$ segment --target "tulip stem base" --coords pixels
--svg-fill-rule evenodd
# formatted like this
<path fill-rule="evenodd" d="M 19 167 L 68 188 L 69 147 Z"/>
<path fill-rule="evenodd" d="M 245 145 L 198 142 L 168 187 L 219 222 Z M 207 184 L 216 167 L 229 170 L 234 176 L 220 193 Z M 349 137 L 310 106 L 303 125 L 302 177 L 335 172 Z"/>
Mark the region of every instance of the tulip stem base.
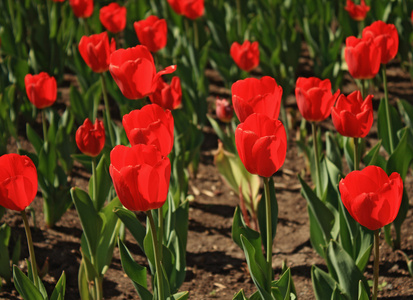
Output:
<path fill-rule="evenodd" d="M 318 148 L 317 131 L 317 127 L 315 122 L 311 122 L 312 126 L 313 143 L 313 147 L 315 163 L 316 173 L 316 193 L 317 195 L 321 200 L 322 196 L 322 186 L 321 182 L 320 165 L 320 161 Z"/>
<path fill-rule="evenodd" d="M 29 225 L 27 216 L 25 210 L 24 210 L 20 212 L 23 220 L 24 226 L 26 233 L 27 240 L 29 251 L 33 280 L 36 287 L 37 288 L 39 288 L 39 286 L 37 268 L 33 243 L 30 227 Z"/>
<path fill-rule="evenodd" d="M 379 267 L 379 235 L 380 229 L 378 229 L 374 231 L 374 257 L 373 276 L 373 287 L 372 300 L 377 300 L 378 288 Z"/>
<path fill-rule="evenodd" d="M 110 143 L 111 147 L 114 147 L 115 145 L 115 139 L 110 113 L 110 109 L 108 100 L 107 91 L 106 85 L 103 73 L 101 73 L 100 80 L 101 78 L 102 92 L 104 101 L 106 116 L 107 123 L 110 139 Z"/>
<path fill-rule="evenodd" d="M 156 274 L 157 278 L 156 277 L 158 292 L 158 298 L 159 300 L 163 300 L 164 298 L 163 287 L 163 283 L 161 273 L 162 272 L 159 251 L 159 247 L 162 247 L 162 243 L 157 244 L 159 243 L 158 242 L 156 231 L 156 227 L 153 216 L 152 215 L 152 211 L 146 211 L 149 221 L 149 225 L 150 225 L 153 244 L 155 261 L 156 270 Z"/>
<path fill-rule="evenodd" d="M 390 149 L 390 153 L 391 155 L 394 151 L 394 146 L 392 132 L 393 132 L 392 127 L 392 123 L 390 114 L 390 110 L 388 97 L 387 82 L 386 69 L 386 65 L 383 64 L 382 67 L 383 84 L 385 99 L 385 108 L 387 123 L 387 127 L 389 138 Z"/>
<path fill-rule="evenodd" d="M 272 226 L 271 205 L 271 201 L 269 185 L 269 180 L 266 176 L 265 178 L 264 176 L 265 199 L 266 209 L 266 233 L 267 237 L 266 238 L 267 242 L 266 253 L 268 268 L 268 291 L 271 291 L 272 273 L 272 246 L 273 242 L 272 235 Z"/>

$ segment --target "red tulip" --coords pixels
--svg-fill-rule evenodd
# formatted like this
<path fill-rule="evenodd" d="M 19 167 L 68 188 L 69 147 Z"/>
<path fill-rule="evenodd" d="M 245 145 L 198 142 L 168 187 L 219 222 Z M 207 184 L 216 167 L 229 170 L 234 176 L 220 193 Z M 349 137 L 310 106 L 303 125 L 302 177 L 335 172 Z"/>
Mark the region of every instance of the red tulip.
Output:
<path fill-rule="evenodd" d="M 69 0 L 70 5 L 76 17 L 81 18 L 87 18 L 91 16 L 93 12 L 94 6 L 93 0 Z"/>
<path fill-rule="evenodd" d="M 382 168 L 375 166 L 369 166 L 360 171 L 354 171 L 348 174 L 345 178 L 340 181 L 339 186 L 342 201 L 350 214 L 357 222 L 371 230 L 376 230 L 394 221 L 398 213 L 401 204 L 403 191 L 403 182 L 399 174 L 395 172 L 388 176 Z"/>
<path fill-rule="evenodd" d="M 198 18 L 204 14 L 205 7 L 204 6 L 204 0 L 167 0 L 169 4 L 170 4 L 172 8 L 177 14 L 185 16 L 188 18 L 193 20 Z"/>
<path fill-rule="evenodd" d="M 365 137 L 368 133 L 373 123 L 373 112 L 372 101 L 373 95 L 368 95 L 364 101 L 360 91 L 356 91 L 347 96 L 340 95 L 336 103 L 335 107 L 332 108 L 331 113 L 333 123 L 336 129 L 341 135 L 349 137 Z"/>
<path fill-rule="evenodd" d="M 29 101 L 33 104 L 39 109 L 51 106 L 56 101 L 57 95 L 57 84 L 55 79 L 53 76 L 49 76 L 46 72 L 42 72 L 36 75 L 27 74 L 25 77 L 25 83 L 26 91 Z"/>
<path fill-rule="evenodd" d="M 138 38 L 140 43 L 148 48 L 152 52 L 156 52 L 162 49 L 166 46 L 167 42 L 167 25 L 165 19 L 160 19 L 156 16 L 152 15 L 143 20 L 134 23 L 134 27 Z"/>
<path fill-rule="evenodd" d="M 277 85 L 276 81 L 271 77 L 265 76 L 260 79 L 252 78 L 248 78 L 244 80 L 239 80 L 233 84 L 231 88 L 232 96 L 232 100 L 235 112 L 240 122 L 244 122 L 247 117 L 253 113 L 259 113 L 267 115 L 270 119 L 278 119 L 280 109 L 282 94 L 282 87 Z"/>
<path fill-rule="evenodd" d="M 173 110 L 181 106 L 182 98 L 182 92 L 181 87 L 180 78 L 175 75 L 172 79 L 170 84 L 167 84 L 160 76 L 157 82 L 155 91 L 149 98 L 151 102 L 160 106 L 165 109 Z"/>
<path fill-rule="evenodd" d="M 126 8 L 121 6 L 115 2 L 101 8 L 100 11 L 99 18 L 103 26 L 109 31 L 113 33 L 117 33 L 124 30 L 126 23 L 126 16 L 127 12 Z"/>
<path fill-rule="evenodd" d="M 0 157 L 0 205 L 8 209 L 19 211 L 23 211 L 34 199 L 36 195 L 38 187 L 38 180 L 36 168 L 32 161 L 29 157 L 12 153 L 13 154 L 6 154 Z"/>
<path fill-rule="evenodd" d="M 241 45 L 237 42 L 233 43 L 230 49 L 230 54 L 233 59 L 239 68 L 246 71 L 249 71 L 257 67 L 259 64 L 260 59 L 259 44 L 257 41 L 250 43 L 250 41 L 246 41 Z"/>
<path fill-rule="evenodd" d="M 159 105 L 155 104 L 145 105 L 142 109 L 134 110 L 128 114 L 124 115 L 122 123 L 123 125 L 131 145 L 142 144 L 154 145 L 159 150 L 163 156 L 167 156 L 172 150 L 174 139 L 174 120 L 172 114 L 169 110 L 164 111 Z"/>
<path fill-rule="evenodd" d="M 107 33 L 106 31 L 99 34 L 94 34 L 90 36 L 83 36 L 80 40 L 78 48 L 80 53 L 82 57 L 86 63 L 94 72 L 99 73 L 107 71 L 109 67 L 110 55 L 117 48 L 113 41 L 110 45 Z"/>
<path fill-rule="evenodd" d="M 365 19 L 367 12 L 371 11 L 370 10 L 370 6 L 367 6 L 365 2 L 365 0 L 361 0 L 360 5 L 356 5 L 352 0 L 347 0 L 347 4 L 345 8 L 345 10 L 347 10 L 351 18 L 357 21 L 361 21 Z"/>
<path fill-rule="evenodd" d="M 227 99 L 222 99 L 216 98 L 215 104 L 216 106 L 216 114 L 219 120 L 223 122 L 228 123 L 232 120 L 233 116 L 234 110 L 232 106 Z"/>
<path fill-rule="evenodd" d="M 286 132 L 284 127 L 280 120 L 271 119 L 267 116 L 259 113 L 254 113 L 247 118 L 244 123 L 239 124 L 235 132 L 235 137 L 236 147 L 240 158 L 248 172 L 265 177 L 270 177 L 283 165 L 286 155 L 287 143 Z"/>
<path fill-rule="evenodd" d="M 176 66 L 170 66 L 156 74 L 156 70 L 153 58 L 146 46 L 139 45 L 135 47 L 126 49 L 120 49 L 112 53 L 110 57 L 109 71 L 125 97 L 129 99 L 139 99 L 147 96 L 153 93 L 156 89 L 158 78 L 162 75 L 171 73 L 176 70 Z"/>
<path fill-rule="evenodd" d="M 332 108 L 340 92 L 338 89 L 333 95 L 331 89 L 331 83 L 329 79 L 322 80 L 318 78 L 314 77 L 307 78 L 299 77 L 296 82 L 296 87 L 295 91 L 297 104 L 299 110 L 302 115 L 307 121 L 318 122 L 327 118 L 330 114 Z"/>
<path fill-rule="evenodd" d="M 110 156 L 111 163 L 109 170 L 117 195 L 122 204 L 128 209 L 134 211 L 146 211 L 162 207 L 166 200 L 169 186 L 171 167 L 169 158 L 162 156 L 160 152 L 152 145 L 138 144 L 130 148 L 122 145 L 118 145 L 111 151 Z"/>
<path fill-rule="evenodd" d="M 380 60 L 382 64 L 386 64 L 395 57 L 398 51 L 399 39 L 396 27 L 392 24 L 387 24 L 380 20 L 378 20 L 363 29 L 362 35 L 363 39 L 367 39 L 372 38 L 374 42 L 375 46 L 381 50 L 381 56 Z"/>
<path fill-rule="evenodd" d="M 81 126 L 80 126 L 76 132 L 76 142 L 78 147 L 82 153 L 92 157 L 96 157 L 102 150 L 104 146 L 105 142 L 105 130 L 102 121 L 96 119 L 93 125 L 88 117 Z"/>
<path fill-rule="evenodd" d="M 370 79 L 375 77 L 380 69 L 380 65 L 381 49 L 376 47 L 372 39 L 359 39 L 353 36 L 346 38 L 345 59 L 351 76 L 357 79 Z"/>

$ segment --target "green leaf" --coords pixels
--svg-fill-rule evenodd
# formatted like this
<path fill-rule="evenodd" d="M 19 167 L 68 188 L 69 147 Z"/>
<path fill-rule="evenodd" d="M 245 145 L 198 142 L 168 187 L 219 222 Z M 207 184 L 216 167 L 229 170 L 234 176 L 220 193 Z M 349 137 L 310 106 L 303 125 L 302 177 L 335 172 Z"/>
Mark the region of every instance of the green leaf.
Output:
<path fill-rule="evenodd" d="M 13 274 L 14 284 L 16 288 L 16 289 L 23 298 L 23 299 L 28 300 L 45 300 L 40 292 L 29 278 L 15 265 L 13 267 Z"/>
<path fill-rule="evenodd" d="M 147 273 L 146 268 L 141 266 L 134 261 L 129 251 L 120 239 L 118 241 L 121 260 L 122 267 L 128 277 L 131 279 L 134 286 L 142 300 L 153 300 L 153 296 L 147 289 Z"/>
<path fill-rule="evenodd" d="M 10 283 L 11 281 L 11 276 L 12 276 L 10 263 L 9 250 L 8 248 L 11 234 L 11 229 L 5 222 L 0 228 L 0 276 L 7 282 L 5 283 Z"/>
<path fill-rule="evenodd" d="M 108 171 L 108 167 L 105 161 L 105 155 L 102 155 L 98 164 L 96 168 L 96 178 L 92 176 L 89 181 L 89 189 L 90 197 L 92 198 L 95 205 L 96 211 L 100 211 L 102 208 L 108 196 L 110 190 L 112 186 L 112 181 Z M 94 195 L 93 184 L 93 180 L 97 180 L 97 196 Z"/>
<path fill-rule="evenodd" d="M 369 294 L 368 294 L 362 281 L 360 279 L 358 287 L 358 300 L 369 300 L 370 298 L 369 299 Z"/>
<path fill-rule="evenodd" d="M 81 300 L 82 299 L 93 299 L 92 295 L 89 289 L 89 282 L 88 275 L 86 269 L 86 263 L 84 259 L 82 259 L 79 267 L 78 280 L 78 287 Z M 82 248 L 82 256 L 83 254 L 84 248 L 83 250 Z"/>
<path fill-rule="evenodd" d="M 167 298 L 167 299 L 174 300 L 187 300 L 189 296 L 189 293 L 186 291 L 182 292 L 179 292 Z"/>
<path fill-rule="evenodd" d="M 244 236 L 250 241 L 255 240 L 254 244 L 257 245 L 261 246 L 261 239 L 260 234 L 256 231 L 253 230 L 247 226 L 246 225 L 241 215 L 241 212 L 239 207 L 237 206 L 234 213 L 232 228 L 232 238 L 237 245 L 242 249 L 243 249 L 241 238 L 241 235 Z"/>
<path fill-rule="evenodd" d="M 314 293 L 317 300 L 330 299 L 337 284 L 337 283 L 329 274 L 317 267 L 317 266 L 313 265 L 311 269 L 311 276 L 313 287 Z"/>
<path fill-rule="evenodd" d="M 340 150 L 340 149 L 336 140 L 331 132 L 327 131 L 326 136 L 326 155 L 329 160 L 341 171 L 342 171 L 342 156 Z"/>
<path fill-rule="evenodd" d="M 55 287 L 52 294 L 50 298 L 50 300 L 64 300 L 66 285 L 66 279 L 65 272 L 63 271 L 61 276 Z"/>
<path fill-rule="evenodd" d="M 90 252 L 91 256 L 96 255 L 98 243 L 100 238 L 99 234 L 103 225 L 103 220 L 98 214 L 95 209 L 92 201 L 87 193 L 82 190 L 78 188 L 71 188 L 71 195 L 80 219 L 84 233 Z"/>
<path fill-rule="evenodd" d="M 413 159 L 413 146 L 408 144 L 408 136 L 409 132 L 406 127 L 402 131 L 402 136 L 399 143 L 394 151 L 389 158 L 386 167 L 386 171 L 389 176 L 393 172 L 398 172 L 403 180 L 404 180 L 409 169 L 410 163 Z"/>
<path fill-rule="evenodd" d="M 351 299 L 357 299 L 358 291 L 358 282 L 361 280 L 365 284 L 366 290 L 368 287 L 367 282 L 360 270 L 358 268 L 354 261 L 346 251 L 336 242 L 332 240 L 329 244 L 327 250 L 327 258 L 330 264 L 334 269 L 338 279 L 339 284 L 343 292 Z"/>
<path fill-rule="evenodd" d="M 383 146 L 388 153 L 391 154 L 390 147 L 390 138 L 388 128 L 388 121 L 386 116 L 385 103 L 386 99 L 382 98 L 378 110 L 378 116 L 377 120 L 378 136 L 382 141 Z M 394 147 L 397 147 L 398 141 L 397 132 L 403 127 L 399 116 L 396 109 L 393 106 L 389 105 L 390 120 L 392 125 L 391 139 L 392 137 Z"/>
<path fill-rule="evenodd" d="M 278 203 L 276 197 L 274 183 L 272 176 L 271 178 L 270 176 L 269 183 L 270 200 L 271 206 L 271 215 L 272 237 L 272 242 L 276 235 L 277 226 L 278 222 Z M 265 251 L 267 251 L 267 243 L 266 239 L 267 235 L 266 220 L 266 203 L 265 190 L 263 193 L 258 205 L 258 219 L 261 236 L 266 238 L 262 238 L 262 240 Z"/>
<path fill-rule="evenodd" d="M 44 143 L 42 139 L 40 137 L 32 128 L 28 122 L 26 125 L 26 133 L 28 138 L 30 142 L 33 146 L 37 154 L 39 154 L 42 147 L 43 147 Z"/>
<path fill-rule="evenodd" d="M 246 258 L 247 264 L 249 268 L 252 279 L 263 299 L 267 300 L 271 300 L 272 298 L 271 294 L 266 289 L 268 277 L 266 276 L 268 267 L 266 262 L 261 251 L 261 245 L 257 247 L 250 243 L 245 236 L 241 235 L 240 237 L 243 248 Z"/>
<path fill-rule="evenodd" d="M 243 289 L 240 290 L 240 291 L 235 294 L 232 300 L 248 300 L 248 298 L 246 297 Z"/>
<path fill-rule="evenodd" d="M 288 268 L 281 276 L 277 281 L 273 281 L 271 285 L 272 289 L 272 293 L 278 296 L 274 297 L 277 299 L 284 300 L 296 299 L 296 293 L 294 285 L 291 274 L 291 270 Z"/>
<path fill-rule="evenodd" d="M 381 140 L 372 148 L 371 148 L 369 152 L 363 157 L 363 161 L 366 166 L 373 165 L 379 166 L 385 169 L 385 165 L 386 163 L 385 159 L 381 156 L 379 154 L 380 149 L 382 144 Z"/>
<path fill-rule="evenodd" d="M 137 242 L 139 247 L 144 251 L 144 239 L 146 235 L 146 229 L 139 221 L 134 213 L 122 207 L 118 207 L 114 211 L 118 217 L 119 217 L 126 227 L 130 232 Z"/>

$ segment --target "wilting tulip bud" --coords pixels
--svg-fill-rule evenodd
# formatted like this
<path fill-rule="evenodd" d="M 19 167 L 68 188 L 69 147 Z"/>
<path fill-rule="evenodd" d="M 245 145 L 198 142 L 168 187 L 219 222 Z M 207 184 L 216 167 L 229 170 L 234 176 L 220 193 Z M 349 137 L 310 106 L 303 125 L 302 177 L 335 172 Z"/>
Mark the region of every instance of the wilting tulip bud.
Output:
<path fill-rule="evenodd" d="M 205 7 L 204 6 L 204 0 L 167 0 L 169 4 L 170 4 L 172 8 L 177 14 L 185 16 L 188 18 L 193 20 L 198 18 L 204 14 Z"/>
<path fill-rule="evenodd" d="M 372 38 L 364 39 L 359 39 L 353 36 L 351 36 L 346 39 L 345 57 L 349 72 L 353 78 L 360 79 L 370 79 L 375 77 L 380 69 L 381 49 L 375 46 Z"/>
<path fill-rule="evenodd" d="M 271 119 L 264 114 L 254 113 L 247 118 L 244 123 L 239 124 L 235 132 L 235 138 L 236 146 L 239 156 L 245 167 L 251 174 L 257 174 L 264 177 L 270 177 L 283 165 L 286 155 L 287 143 L 286 132 L 284 127 L 280 120 Z"/>
<path fill-rule="evenodd" d="M 80 41 L 78 46 L 79 52 L 86 63 L 94 72 L 99 73 L 107 71 L 109 67 L 110 59 L 110 55 L 113 47 L 116 51 L 116 44 L 109 44 L 108 36 L 106 31 L 99 34 L 95 34 L 90 36 L 83 36 Z"/>
<path fill-rule="evenodd" d="M 91 16 L 93 12 L 94 5 L 93 0 L 69 0 L 70 5 L 76 17 L 81 18 L 87 18 Z"/>
<path fill-rule="evenodd" d="M 347 0 L 347 4 L 345 8 L 346 12 L 347 10 L 351 18 L 357 21 L 361 21 L 365 19 L 367 12 L 371 11 L 370 10 L 370 6 L 367 6 L 365 2 L 365 0 L 361 0 L 360 5 L 356 5 L 352 0 Z"/>
<path fill-rule="evenodd" d="M 343 95 L 340 95 L 336 103 L 335 107 L 332 108 L 331 113 L 333 123 L 336 129 L 341 135 L 349 137 L 365 137 L 368 133 L 373 123 L 373 112 L 372 101 L 373 95 L 368 95 L 364 101 L 360 91 L 356 91 L 347 96 Z"/>
<path fill-rule="evenodd" d="M 49 76 L 46 72 L 42 72 L 36 75 L 27 74 L 25 77 L 25 85 L 26 91 L 29 101 L 39 109 L 41 109 L 53 105 L 56 100 L 57 96 L 57 84 L 55 79 L 53 76 Z"/>
<path fill-rule="evenodd" d="M 330 114 L 332 108 L 340 92 L 339 90 L 333 95 L 331 91 L 331 83 L 329 79 L 322 80 L 318 78 L 314 77 L 307 78 L 299 77 L 296 83 L 296 87 L 295 91 L 297 104 L 299 110 L 302 115 L 307 121 L 318 122 L 327 118 Z"/>
<path fill-rule="evenodd" d="M 384 170 L 376 166 L 369 166 L 360 171 L 354 171 L 348 174 L 345 178 L 340 181 L 339 186 L 342 202 L 350 214 L 357 222 L 371 230 L 376 230 L 394 221 L 398 213 L 401 204 L 403 192 L 403 182 L 399 174 L 395 172 L 388 176 Z"/>
<path fill-rule="evenodd" d="M 172 79 L 170 84 L 168 84 L 159 76 L 156 86 L 155 91 L 149 98 L 151 102 L 160 106 L 165 109 L 173 110 L 181 106 L 182 98 L 182 92 L 181 87 L 180 78 L 175 75 Z"/>
<path fill-rule="evenodd" d="M 156 16 L 152 15 L 143 20 L 134 22 L 134 28 L 140 43 L 148 48 L 152 52 L 156 52 L 162 49 L 166 46 L 167 42 L 167 25 L 165 19 L 160 19 Z"/>
<path fill-rule="evenodd" d="M 381 64 L 386 64 L 395 57 L 398 51 L 399 39 L 397 30 L 394 24 L 387 24 L 380 20 L 378 20 L 363 29 L 362 35 L 363 39 L 367 39 L 372 38 L 376 49 L 380 49 L 381 54 L 380 59 Z"/>
<path fill-rule="evenodd" d="M 157 73 L 156 70 L 153 58 L 146 46 L 140 45 L 132 48 L 117 50 L 111 54 L 110 59 L 109 71 L 123 94 L 127 99 L 139 99 L 147 96 L 153 93 L 156 89 L 158 78 L 162 75 L 171 73 L 176 70 L 176 65 L 170 66 Z"/>
<path fill-rule="evenodd" d="M 122 123 L 124 127 L 127 136 L 131 145 L 142 144 L 154 145 L 160 152 L 163 156 L 167 156 L 172 150 L 174 139 L 174 120 L 172 114 L 169 110 L 163 110 L 158 104 L 148 104 L 141 109 L 134 110 L 128 114 L 124 115 Z"/>
<path fill-rule="evenodd" d="M 247 117 L 253 113 L 259 113 L 267 115 L 270 119 L 278 119 L 281 104 L 282 92 L 282 87 L 278 86 L 274 78 L 267 76 L 265 76 L 260 79 L 252 78 L 248 78 L 243 80 L 239 80 L 233 84 L 231 88 L 232 96 L 232 100 L 235 112 L 240 122 L 244 122 Z"/>
<path fill-rule="evenodd" d="M 78 147 L 82 153 L 92 157 L 96 157 L 102 150 L 104 146 L 105 142 L 105 130 L 102 121 L 96 119 L 93 125 L 88 117 L 81 126 L 80 126 L 76 132 L 76 142 Z"/>
<path fill-rule="evenodd" d="M 0 205 L 8 209 L 19 211 L 23 211 L 34 199 L 36 195 L 38 187 L 38 182 L 37 171 L 35 166 L 29 157 L 12 153 L 13 154 L 6 154 L 0 157 Z"/>
<path fill-rule="evenodd" d="M 101 8 L 100 11 L 99 18 L 103 26 L 109 31 L 113 33 L 117 33 L 124 30 L 126 23 L 126 16 L 127 12 L 126 8 L 121 6 L 115 2 Z"/>
<path fill-rule="evenodd" d="M 241 46 L 237 41 L 233 43 L 230 49 L 230 54 L 233 59 L 239 68 L 246 71 L 250 71 L 259 65 L 260 60 L 259 43 L 256 41 L 252 43 L 249 41 L 245 41 Z"/>
<path fill-rule="evenodd" d="M 216 98 L 215 104 L 216 108 L 216 114 L 219 120 L 226 123 L 229 123 L 232 119 L 234 111 L 232 106 L 227 99 L 222 99 Z"/>
<path fill-rule="evenodd" d="M 166 200 L 169 186 L 171 167 L 169 158 L 164 156 L 152 145 L 137 144 L 130 148 L 122 145 L 117 146 L 110 152 L 110 159 L 111 163 L 109 169 L 111 175 L 115 190 L 120 201 L 127 209 L 134 211 L 146 211 L 162 207 Z"/>

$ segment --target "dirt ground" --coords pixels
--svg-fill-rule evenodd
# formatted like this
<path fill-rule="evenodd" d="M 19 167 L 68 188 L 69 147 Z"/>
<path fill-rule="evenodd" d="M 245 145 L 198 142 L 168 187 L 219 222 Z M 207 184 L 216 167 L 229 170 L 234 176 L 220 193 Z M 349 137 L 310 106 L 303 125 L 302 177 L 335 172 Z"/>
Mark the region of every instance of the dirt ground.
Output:
<path fill-rule="evenodd" d="M 200 167 L 196 178 L 191 178 L 189 191 L 194 197 L 189 210 L 189 230 L 187 250 L 187 272 L 186 279 L 180 290 L 190 292 L 190 299 L 232 299 L 233 295 L 241 289 L 245 289 L 247 296 L 256 290 L 249 274 L 243 253 L 231 239 L 232 216 L 239 200 L 224 183 L 213 163 L 213 152 L 217 147 L 217 138 L 211 127 L 206 127 Z M 273 249 L 273 266 L 276 278 L 280 275 L 283 260 L 290 267 L 299 299 L 314 299 L 310 274 L 311 266 L 316 265 L 325 269 L 325 263 L 312 248 L 309 239 L 309 225 L 306 201 L 300 194 L 300 185 L 297 178 L 297 174 L 303 174 L 304 161 L 294 142 L 295 132 L 291 131 L 292 140 L 288 146 L 287 157 L 284 165 L 274 178 L 279 208 L 279 221 Z M 54 228 L 47 229 L 43 220 L 41 193 L 39 193 L 32 205 L 36 212 L 37 228 L 32 230 L 38 265 L 42 266 L 47 260 L 49 271 L 43 280 L 50 293 L 62 271 L 66 272 L 67 280 L 66 299 L 79 299 L 77 287 L 77 275 L 81 257 L 79 249 L 82 231 L 77 213 L 73 207 L 67 211 Z M 381 237 L 380 256 L 380 299 L 413 299 L 413 280 L 409 275 L 406 262 L 401 255 L 391 250 Z M 116 248 L 111 266 L 106 274 L 103 285 L 105 299 L 138 299 L 137 294 L 130 280 L 122 270 L 118 249 Z M 401 97 L 413 103 L 413 85 L 408 75 L 396 66 L 389 67 L 389 89 L 393 102 L 396 97 Z M 402 228 L 402 250 L 413 259 L 413 178 L 411 170 L 405 182 L 410 200 L 409 212 Z M 8 223 L 12 228 L 13 235 L 20 235 L 22 239 L 22 251 L 19 268 L 26 270 L 24 259 L 28 257 L 28 253 L 22 221 L 19 214 L 9 210 L 2 221 Z M 137 262 L 146 266 L 146 259 L 129 233 L 126 234 L 126 244 Z M 72 185 L 84 188 L 90 175 L 80 167 L 75 167 L 72 176 Z M 20 299 L 13 286 L 5 286 L 0 293 L 0 299 Z M 293 115 L 296 110 L 294 97 L 290 96 L 287 100 L 287 108 Z M 211 90 L 213 94 L 225 94 L 229 92 L 219 86 L 212 86 Z M 377 136 L 374 129 L 369 135 L 369 146 L 374 146 Z M 355 85 L 349 81 L 341 92 L 350 93 Z M 372 277 L 372 257 L 365 274 L 370 280 Z M 328 118 L 323 124 L 324 128 L 331 128 L 332 122 Z M 380 91 L 375 91 L 376 99 L 380 97 Z M 22 136 L 22 144 L 29 147 Z M 378 100 L 374 105 L 377 110 Z"/>

